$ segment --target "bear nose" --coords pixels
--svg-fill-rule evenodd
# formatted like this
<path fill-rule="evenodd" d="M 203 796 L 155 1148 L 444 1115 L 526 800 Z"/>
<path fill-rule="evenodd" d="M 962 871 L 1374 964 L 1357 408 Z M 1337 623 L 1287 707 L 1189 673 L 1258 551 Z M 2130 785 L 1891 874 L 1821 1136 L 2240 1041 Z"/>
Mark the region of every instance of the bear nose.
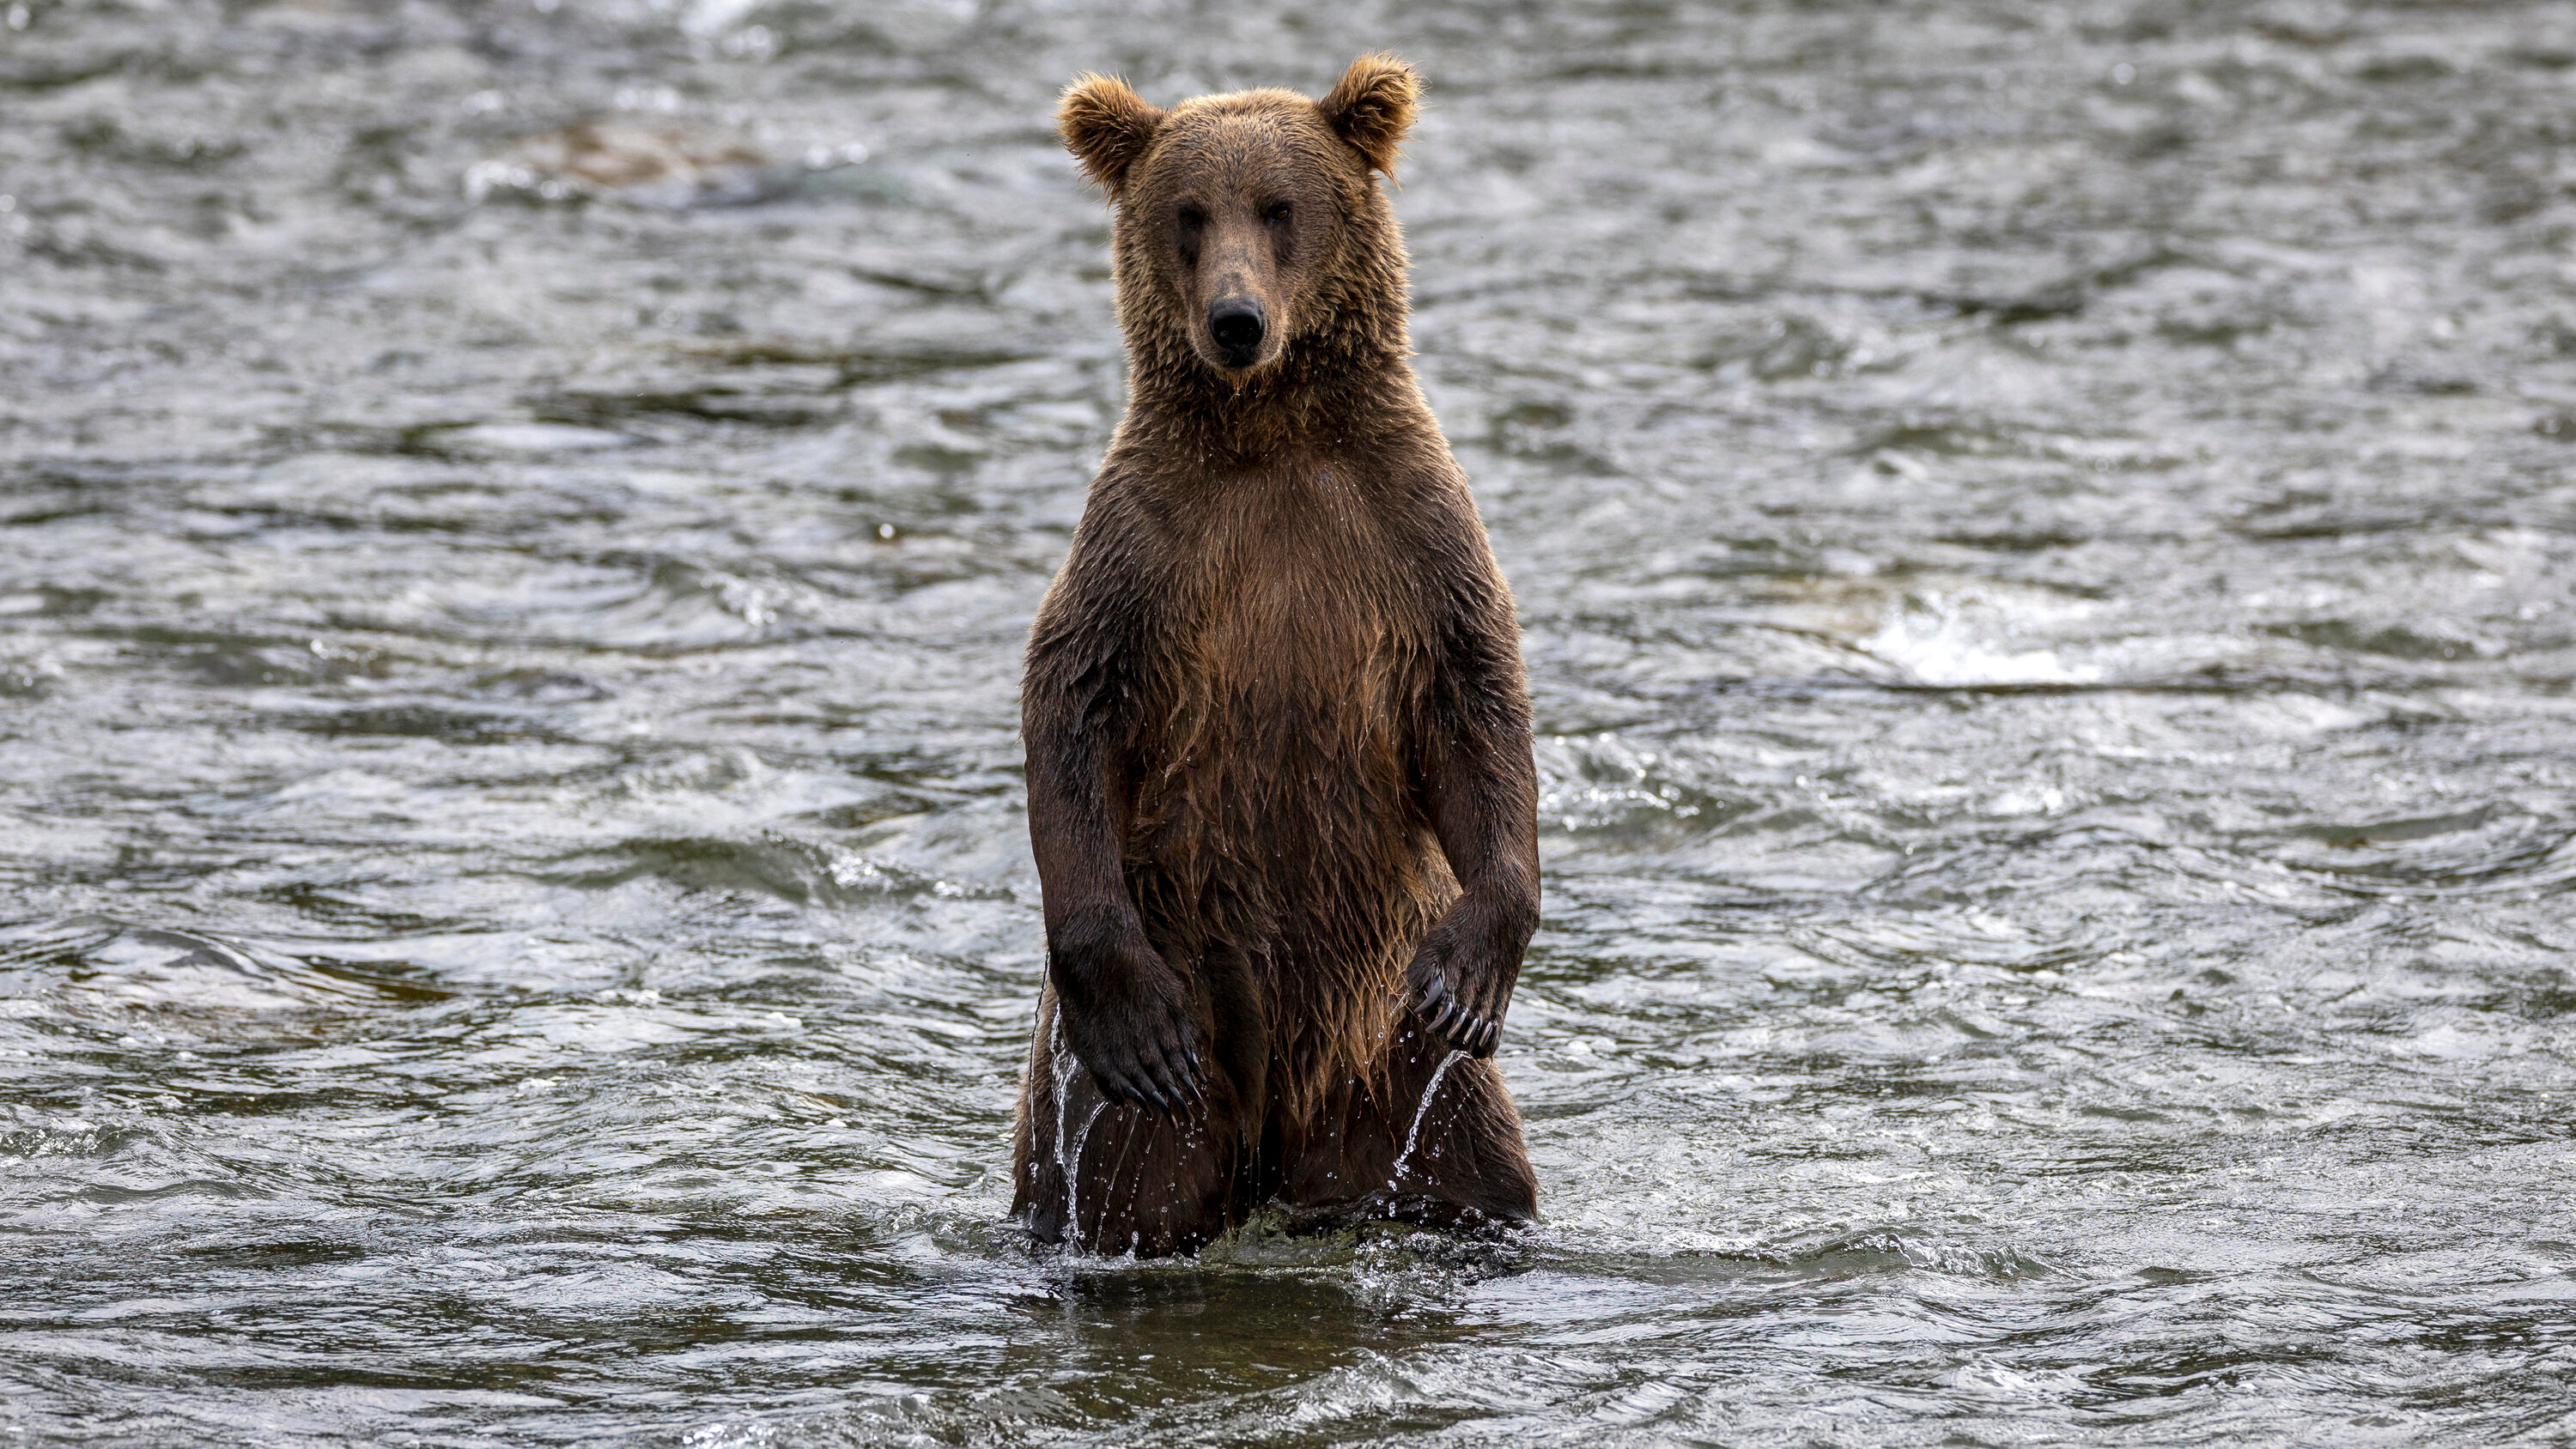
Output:
<path fill-rule="evenodd" d="M 1213 303 L 1209 311 L 1209 329 L 1214 342 L 1227 354 L 1229 363 L 1239 366 L 1249 361 L 1262 342 L 1266 330 L 1263 311 L 1258 301 L 1250 298 L 1226 298 Z"/>

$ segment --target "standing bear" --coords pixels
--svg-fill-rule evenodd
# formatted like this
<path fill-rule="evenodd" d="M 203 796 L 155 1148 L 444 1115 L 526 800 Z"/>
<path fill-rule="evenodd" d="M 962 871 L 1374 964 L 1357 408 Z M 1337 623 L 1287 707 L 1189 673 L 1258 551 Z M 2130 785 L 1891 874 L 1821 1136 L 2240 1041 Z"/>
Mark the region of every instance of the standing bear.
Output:
<path fill-rule="evenodd" d="M 1204 97 L 1161 111 L 1116 79 L 1086 75 L 1062 97 L 1062 139 L 1115 205 L 1115 280 L 1131 397 L 1028 643 L 1023 711 L 1031 825 L 1049 962 L 1015 1135 L 1015 1215 L 1043 1240 L 1149 1256 L 1196 1249 L 1274 1198 L 1304 1221 L 1378 1217 L 1447 1225 L 1528 1221 L 1536 1198 L 1518 1116 L 1491 1058 L 1539 907 L 1535 772 L 1515 610 L 1470 494 L 1409 367 L 1405 247 L 1374 173 L 1390 176 L 1420 90 L 1409 66 L 1380 54 L 1359 59 L 1321 102 L 1275 88 Z"/>

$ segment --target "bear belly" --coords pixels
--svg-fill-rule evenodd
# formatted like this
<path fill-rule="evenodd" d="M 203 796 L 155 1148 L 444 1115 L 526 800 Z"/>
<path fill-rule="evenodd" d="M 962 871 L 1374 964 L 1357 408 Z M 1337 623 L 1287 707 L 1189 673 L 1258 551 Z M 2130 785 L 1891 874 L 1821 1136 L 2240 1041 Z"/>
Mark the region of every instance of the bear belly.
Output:
<path fill-rule="evenodd" d="M 1406 743 L 1392 727 L 1407 715 L 1379 680 L 1350 679 L 1342 689 L 1249 689 L 1165 716 L 1174 727 L 1149 738 L 1138 756 L 1126 872 L 1149 934 L 1173 963 L 1219 992 L 1229 989 L 1225 957 L 1235 957 L 1255 988 L 1268 1046 L 1270 1092 L 1302 1107 L 1327 1080 L 1365 1062 L 1402 1012 L 1402 972 L 1417 942 L 1458 890 L 1409 780 Z"/>

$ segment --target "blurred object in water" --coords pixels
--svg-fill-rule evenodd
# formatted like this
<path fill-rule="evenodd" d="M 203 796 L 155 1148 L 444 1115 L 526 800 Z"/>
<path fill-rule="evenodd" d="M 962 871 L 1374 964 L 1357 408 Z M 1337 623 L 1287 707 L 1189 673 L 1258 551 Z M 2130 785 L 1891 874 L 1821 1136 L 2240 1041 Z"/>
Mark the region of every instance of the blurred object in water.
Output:
<path fill-rule="evenodd" d="M 592 121 L 520 140 L 501 157 L 476 163 L 464 174 L 468 198 L 478 201 L 497 192 L 517 193 L 549 201 L 610 197 L 641 205 L 670 209 L 747 204 L 778 193 L 783 183 L 766 156 L 746 142 L 669 127 L 648 127 L 613 121 Z"/>

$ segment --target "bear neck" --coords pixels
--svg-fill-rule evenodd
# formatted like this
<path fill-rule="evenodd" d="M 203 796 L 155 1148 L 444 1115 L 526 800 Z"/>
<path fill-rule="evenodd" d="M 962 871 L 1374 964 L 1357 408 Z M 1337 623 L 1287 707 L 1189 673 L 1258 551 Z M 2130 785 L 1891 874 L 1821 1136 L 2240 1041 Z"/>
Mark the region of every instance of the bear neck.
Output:
<path fill-rule="evenodd" d="M 1179 452 L 1238 466 L 1256 465 L 1320 447 L 1328 450 L 1405 425 L 1420 408 L 1401 310 L 1390 320 L 1336 313 L 1316 333 L 1291 340 L 1278 361 L 1244 378 L 1228 377 L 1207 364 L 1185 341 L 1166 332 L 1152 344 L 1130 347 L 1130 419 L 1150 421 L 1159 439 Z"/>

